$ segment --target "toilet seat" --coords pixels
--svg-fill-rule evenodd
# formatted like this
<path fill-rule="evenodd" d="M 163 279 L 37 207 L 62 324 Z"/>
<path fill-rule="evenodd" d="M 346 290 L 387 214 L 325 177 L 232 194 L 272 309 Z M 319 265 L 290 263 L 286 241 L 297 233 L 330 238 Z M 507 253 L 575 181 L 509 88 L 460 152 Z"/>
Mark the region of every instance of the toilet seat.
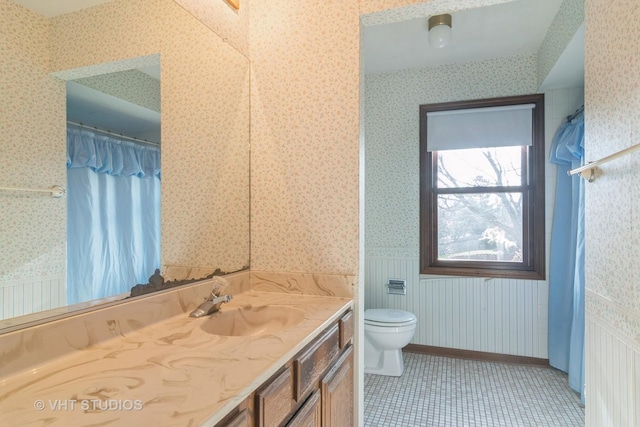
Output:
<path fill-rule="evenodd" d="M 368 325 L 384 327 L 390 327 L 407 326 L 415 324 L 417 320 L 416 316 L 412 313 L 403 310 L 385 309 L 367 309 L 364 314 L 365 324 Z"/>

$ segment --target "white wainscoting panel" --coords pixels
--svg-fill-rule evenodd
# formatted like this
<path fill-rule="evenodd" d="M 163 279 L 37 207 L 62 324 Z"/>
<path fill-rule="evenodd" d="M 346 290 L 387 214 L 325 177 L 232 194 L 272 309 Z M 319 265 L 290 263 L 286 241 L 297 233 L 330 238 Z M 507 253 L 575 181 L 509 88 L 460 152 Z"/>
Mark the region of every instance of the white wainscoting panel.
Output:
<path fill-rule="evenodd" d="M 412 343 L 416 344 L 524 356 L 542 358 L 547 358 L 547 314 L 548 286 L 547 281 L 447 277 L 419 276 L 419 259 L 414 257 L 367 256 L 365 263 L 365 308 L 390 308 L 406 310 L 414 313 L 418 319 L 418 325 Z M 403 279 L 407 281 L 407 296 L 386 294 L 387 279 Z"/>
<path fill-rule="evenodd" d="M 586 347 L 588 354 L 586 360 L 585 412 L 587 426 L 640 426 L 640 351 L 634 350 L 631 343 L 627 343 L 618 332 L 604 323 L 600 323 L 592 316 L 587 316 L 586 325 Z"/>
<path fill-rule="evenodd" d="M 55 308 L 66 305 L 66 289 L 65 285 L 66 281 L 65 276 L 52 275 L 35 279 L 31 277 L 27 279 L 16 279 L 0 282 L 0 320 Z"/>

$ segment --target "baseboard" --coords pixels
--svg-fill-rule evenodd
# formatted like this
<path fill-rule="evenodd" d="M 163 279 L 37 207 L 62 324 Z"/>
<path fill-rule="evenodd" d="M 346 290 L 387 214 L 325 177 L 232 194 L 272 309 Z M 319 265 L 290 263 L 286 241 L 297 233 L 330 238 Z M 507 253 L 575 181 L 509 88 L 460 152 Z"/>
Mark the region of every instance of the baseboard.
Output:
<path fill-rule="evenodd" d="M 548 359 L 502 354 L 449 348 L 430 346 L 415 344 L 409 344 L 402 349 L 407 352 L 423 354 L 446 357 L 484 361 L 540 366 L 543 367 L 550 367 Z"/>

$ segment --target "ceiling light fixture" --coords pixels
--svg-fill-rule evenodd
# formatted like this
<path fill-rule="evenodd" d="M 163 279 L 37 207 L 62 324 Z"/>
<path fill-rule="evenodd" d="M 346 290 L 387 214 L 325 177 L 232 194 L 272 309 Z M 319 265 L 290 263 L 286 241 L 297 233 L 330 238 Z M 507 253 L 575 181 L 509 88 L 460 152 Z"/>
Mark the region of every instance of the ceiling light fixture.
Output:
<path fill-rule="evenodd" d="M 428 28 L 429 32 L 428 39 L 431 46 L 435 48 L 442 48 L 450 42 L 452 30 L 452 18 L 450 14 L 444 14 L 440 15 L 435 15 L 430 17 L 428 21 Z"/>

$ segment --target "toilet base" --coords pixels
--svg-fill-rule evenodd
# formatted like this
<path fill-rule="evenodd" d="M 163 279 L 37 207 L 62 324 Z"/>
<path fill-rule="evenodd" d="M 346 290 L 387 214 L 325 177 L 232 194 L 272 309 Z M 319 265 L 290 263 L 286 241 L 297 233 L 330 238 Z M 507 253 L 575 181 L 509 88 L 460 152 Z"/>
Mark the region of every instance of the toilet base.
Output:
<path fill-rule="evenodd" d="M 402 376 L 404 369 L 404 363 L 401 349 L 395 349 L 397 350 L 374 351 L 373 353 L 369 353 L 369 358 L 365 352 L 365 363 L 364 374 L 370 374 L 381 375 L 398 377 Z"/>

